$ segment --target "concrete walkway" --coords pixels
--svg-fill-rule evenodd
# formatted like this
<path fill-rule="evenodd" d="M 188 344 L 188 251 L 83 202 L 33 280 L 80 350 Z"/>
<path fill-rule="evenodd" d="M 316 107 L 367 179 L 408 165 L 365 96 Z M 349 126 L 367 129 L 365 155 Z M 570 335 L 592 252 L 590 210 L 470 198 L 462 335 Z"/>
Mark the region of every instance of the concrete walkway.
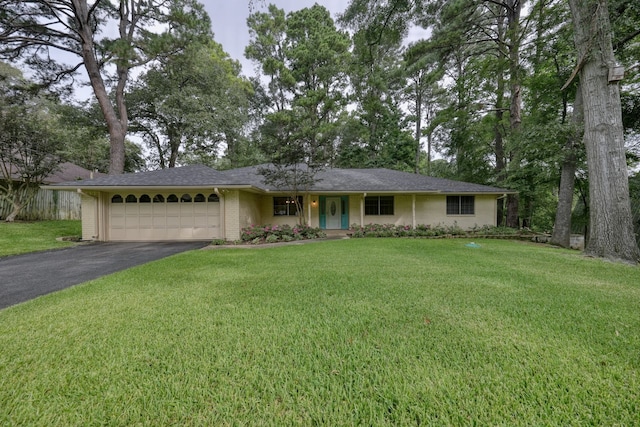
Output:
<path fill-rule="evenodd" d="M 118 243 L 110 242 L 81 245 L 69 248 L 0 258 L 0 309 L 32 299 L 36 297 L 56 291 L 106 275 L 178 253 L 205 247 L 210 242 L 164 242 Z"/>

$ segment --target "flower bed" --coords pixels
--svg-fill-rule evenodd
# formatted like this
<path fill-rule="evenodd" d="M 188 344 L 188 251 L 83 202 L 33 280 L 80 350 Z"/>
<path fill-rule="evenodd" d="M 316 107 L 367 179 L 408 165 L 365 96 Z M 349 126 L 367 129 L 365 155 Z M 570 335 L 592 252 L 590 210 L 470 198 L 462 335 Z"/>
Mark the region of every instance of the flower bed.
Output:
<path fill-rule="evenodd" d="M 323 238 L 327 236 L 321 229 L 310 227 L 306 225 L 297 225 L 293 226 L 287 225 L 252 225 L 241 230 L 241 241 L 253 244 L 286 242 L 290 241 Z"/>
<path fill-rule="evenodd" d="M 359 226 L 354 224 L 350 228 L 351 237 L 357 238 L 368 237 L 459 237 L 473 236 L 496 237 L 508 236 L 513 238 L 522 237 L 522 234 L 520 230 L 504 227 L 494 227 L 490 226 L 476 227 L 469 230 L 465 230 L 455 224 L 451 226 L 435 225 L 437 226 L 423 225 L 418 225 L 414 227 L 407 225 L 381 224 L 370 224 L 363 226 Z M 531 237 L 531 234 L 526 235 Z"/>

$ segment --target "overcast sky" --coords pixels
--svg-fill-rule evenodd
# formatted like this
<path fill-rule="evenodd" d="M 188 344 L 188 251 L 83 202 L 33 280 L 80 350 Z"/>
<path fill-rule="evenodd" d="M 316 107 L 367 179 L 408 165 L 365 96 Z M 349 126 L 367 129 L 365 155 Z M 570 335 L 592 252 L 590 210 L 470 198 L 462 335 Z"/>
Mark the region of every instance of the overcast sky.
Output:
<path fill-rule="evenodd" d="M 243 73 L 248 76 L 254 75 L 254 64 L 244 58 L 244 50 L 249 41 L 249 33 L 246 21 L 250 13 L 249 6 L 249 0 L 200 0 L 212 20 L 212 26 L 215 36 L 215 40 L 223 46 L 225 50 L 232 58 L 240 61 L 243 66 Z M 349 4 L 349 0 L 264 0 L 255 0 L 253 5 L 254 11 L 266 12 L 268 4 L 275 4 L 279 9 L 284 9 L 285 13 L 313 6 L 316 2 L 328 9 L 335 21 L 338 14 L 343 12 Z"/>

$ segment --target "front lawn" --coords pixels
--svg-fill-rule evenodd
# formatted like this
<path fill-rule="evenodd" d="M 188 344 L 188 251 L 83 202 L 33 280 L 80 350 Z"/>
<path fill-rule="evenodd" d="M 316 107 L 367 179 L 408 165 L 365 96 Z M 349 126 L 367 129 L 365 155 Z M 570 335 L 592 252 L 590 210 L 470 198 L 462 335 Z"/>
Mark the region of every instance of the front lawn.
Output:
<path fill-rule="evenodd" d="M 55 221 L 24 222 L 17 222 L 9 223 L 2 221 L 0 223 L 0 257 L 5 256 L 37 251 L 66 247 L 74 243 L 57 241 L 56 238 L 61 237 L 69 237 L 74 236 L 80 238 L 81 234 L 81 224 L 79 220 L 63 220 Z"/>
<path fill-rule="evenodd" d="M 485 240 L 470 248 L 467 240 L 356 239 L 269 248 L 192 251 L 139 267 L 0 311 L 0 425 L 216 425 L 524 425 L 640 425 L 640 268 L 588 259 L 576 252 L 512 241 Z"/>

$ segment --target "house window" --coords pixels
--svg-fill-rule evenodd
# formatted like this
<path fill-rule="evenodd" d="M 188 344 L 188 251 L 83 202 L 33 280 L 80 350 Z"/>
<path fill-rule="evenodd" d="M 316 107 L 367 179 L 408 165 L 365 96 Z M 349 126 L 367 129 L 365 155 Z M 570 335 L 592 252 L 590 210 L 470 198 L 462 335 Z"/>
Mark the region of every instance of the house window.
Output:
<path fill-rule="evenodd" d="M 125 202 L 128 203 L 137 203 L 138 201 L 136 196 L 132 194 L 130 194 L 126 196 Z"/>
<path fill-rule="evenodd" d="M 174 194 L 170 194 L 167 198 L 167 203 L 177 203 L 178 201 L 178 197 Z"/>
<path fill-rule="evenodd" d="M 394 196 L 366 196 L 365 199 L 365 215 L 394 215 Z"/>
<path fill-rule="evenodd" d="M 165 199 L 163 195 L 159 194 L 156 194 L 153 198 L 153 203 L 164 203 Z"/>
<path fill-rule="evenodd" d="M 111 202 L 114 203 L 123 203 L 123 199 L 121 195 L 117 194 L 111 198 Z"/>
<path fill-rule="evenodd" d="M 194 197 L 194 202 L 197 203 L 202 203 L 206 201 L 205 197 L 203 194 L 199 193 Z"/>
<path fill-rule="evenodd" d="M 139 203 L 151 203 L 151 199 L 149 195 L 145 194 L 142 194 L 139 199 Z"/>
<path fill-rule="evenodd" d="M 447 215 L 475 215 L 475 196 L 447 196 L 446 205 L 446 209 Z"/>
<path fill-rule="evenodd" d="M 298 214 L 298 209 L 295 202 L 293 198 L 289 197 L 273 197 L 274 216 L 294 216 Z M 301 195 L 297 197 L 298 204 L 301 209 L 303 200 Z"/>
<path fill-rule="evenodd" d="M 180 199 L 180 202 L 183 203 L 190 203 L 192 202 L 192 198 L 190 194 L 183 194 Z"/>
<path fill-rule="evenodd" d="M 207 202 L 219 202 L 219 196 L 217 194 L 213 193 L 209 195 L 207 200 L 209 201 Z"/>

